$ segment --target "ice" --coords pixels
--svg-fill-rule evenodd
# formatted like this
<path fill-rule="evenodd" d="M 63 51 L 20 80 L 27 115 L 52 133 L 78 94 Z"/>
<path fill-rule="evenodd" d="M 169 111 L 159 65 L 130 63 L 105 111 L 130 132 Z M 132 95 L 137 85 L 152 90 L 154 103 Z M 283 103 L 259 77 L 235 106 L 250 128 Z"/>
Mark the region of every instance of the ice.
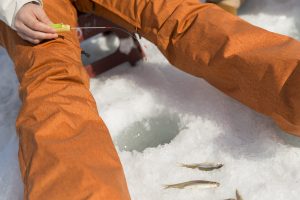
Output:
<path fill-rule="evenodd" d="M 270 119 L 255 112 L 223 94 L 209 85 L 204 81 L 184 73 L 171 66 L 153 45 L 142 38 L 142 46 L 146 46 L 147 61 L 139 63 L 137 67 L 131 67 L 125 64 L 103 74 L 99 78 L 91 80 L 91 90 L 96 100 L 100 114 L 107 125 L 117 147 L 125 172 L 130 192 L 133 200 L 193 200 L 204 199 L 219 200 L 234 197 L 235 189 L 239 190 L 244 199 L 255 200 L 292 200 L 299 199 L 300 191 L 300 174 L 299 170 L 300 156 L 300 139 L 282 132 Z M 20 105 L 17 93 L 17 81 L 13 71 L 13 66 L 2 49 L 0 52 L 0 200 L 15 199 L 21 199 L 22 193 L 22 184 L 18 168 L 17 153 L 18 143 L 14 126 L 14 122 Z M 300 0 L 248 0 L 240 13 L 245 20 L 274 32 L 290 35 L 296 38 L 300 38 L 299 12 Z M 221 187 L 214 189 L 188 189 L 180 190 L 172 189 L 164 190 L 162 185 L 187 181 L 196 179 L 201 179 L 221 182 Z M 180 167 L 180 163 L 196 163 L 199 162 L 215 162 L 224 164 L 223 168 L 210 172 L 205 172 Z"/>

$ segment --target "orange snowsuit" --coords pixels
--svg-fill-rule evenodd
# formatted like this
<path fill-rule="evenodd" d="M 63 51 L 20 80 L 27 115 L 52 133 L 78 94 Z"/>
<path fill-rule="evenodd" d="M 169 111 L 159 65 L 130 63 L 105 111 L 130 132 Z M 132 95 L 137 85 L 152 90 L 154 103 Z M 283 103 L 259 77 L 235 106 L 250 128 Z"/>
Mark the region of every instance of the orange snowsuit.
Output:
<path fill-rule="evenodd" d="M 98 115 L 95 103 L 89 91 L 89 80 L 80 60 L 80 48 L 75 32 L 62 33 L 63 37 L 34 46 L 20 39 L 17 34 L 4 24 L 0 22 L 0 42 L 7 50 L 15 65 L 15 69 L 20 82 L 20 95 L 23 103 L 16 124 L 20 140 L 19 160 L 25 186 L 24 197 L 31 200 L 101 199 L 122 200 L 130 199 L 121 165 L 106 127 Z M 136 31 L 155 44 L 172 64 L 183 71 L 204 79 L 223 92 L 255 110 L 271 117 L 283 129 L 292 134 L 300 136 L 300 42 L 286 36 L 275 34 L 254 26 L 226 12 L 214 5 L 199 3 L 199 0 L 78 0 L 73 2 L 79 11 L 94 13 L 110 20 L 131 31 Z M 70 0 L 44 0 L 44 9 L 53 22 L 76 25 L 76 9 Z"/>

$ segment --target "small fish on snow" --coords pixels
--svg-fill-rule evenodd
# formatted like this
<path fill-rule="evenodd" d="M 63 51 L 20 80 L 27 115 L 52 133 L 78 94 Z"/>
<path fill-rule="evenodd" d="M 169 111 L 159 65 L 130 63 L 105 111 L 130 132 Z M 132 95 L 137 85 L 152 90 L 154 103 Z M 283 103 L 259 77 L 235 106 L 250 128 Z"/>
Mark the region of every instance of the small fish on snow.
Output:
<path fill-rule="evenodd" d="M 198 169 L 202 171 L 211 171 L 217 169 L 219 169 L 225 165 L 218 163 L 195 163 L 193 164 L 181 164 L 182 168 L 183 167 L 194 169 Z"/>
<path fill-rule="evenodd" d="M 165 187 L 164 189 L 172 188 L 183 189 L 187 187 L 193 187 L 208 188 L 212 188 L 219 187 L 220 183 L 211 181 L 201 180 L 194 180 L 190 181 L 174 184 L 165 185 Z"/>

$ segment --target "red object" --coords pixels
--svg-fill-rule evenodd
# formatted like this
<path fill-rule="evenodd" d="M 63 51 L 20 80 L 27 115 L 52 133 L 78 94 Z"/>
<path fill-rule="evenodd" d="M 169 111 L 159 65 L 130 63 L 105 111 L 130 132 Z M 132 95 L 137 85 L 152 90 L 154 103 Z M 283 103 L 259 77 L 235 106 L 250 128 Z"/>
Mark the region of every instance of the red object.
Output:
<path fill-rule="evenodd" d="M 88 73 L 90 77 L 94 77 L 125 62 L 129 62 L 134 67 L 137 62 L 145 57 L 141 46 L 139 42 L 134 38 L 133 38 L 136 48 L 132 48 L 129 54 L 125 54 L 120 51 L 119 48 L 115 52 L 111 54 L 106 57 L 96 61 L 89 65 L 85 66 Z M 118 38 L 121 39 L 132 37 L 132 36 L 125 32 L 121 30 L 115 29 L 109 29 L 109 27 L 116 27 L 121 28 L 111 22 L 100 17 L 96 16 L 92 14 L 79 14 L 78 23 L 79 27 L 108 27 L 108 29 L 81 29 L 82 34 L 79 34 L 80 40 L 82 41 L 100 33 L 106 34 L 115 33 Z"/>

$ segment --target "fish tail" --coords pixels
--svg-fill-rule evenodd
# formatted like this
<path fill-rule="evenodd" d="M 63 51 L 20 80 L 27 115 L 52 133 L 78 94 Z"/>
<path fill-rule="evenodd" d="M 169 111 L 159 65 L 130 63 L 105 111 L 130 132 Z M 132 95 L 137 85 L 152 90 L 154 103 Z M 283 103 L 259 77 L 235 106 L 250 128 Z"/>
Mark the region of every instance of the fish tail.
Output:
<path fill-rule="evenodd" d="M 178 163 L 179 166 L 182 167 L 186 167 L 186 164 L 182 163 Z"/>
<path fill-rule="evenodd" d="M 171 188 L 171 185 L 163 185 L 163 189 L 167 189 Z"/>

